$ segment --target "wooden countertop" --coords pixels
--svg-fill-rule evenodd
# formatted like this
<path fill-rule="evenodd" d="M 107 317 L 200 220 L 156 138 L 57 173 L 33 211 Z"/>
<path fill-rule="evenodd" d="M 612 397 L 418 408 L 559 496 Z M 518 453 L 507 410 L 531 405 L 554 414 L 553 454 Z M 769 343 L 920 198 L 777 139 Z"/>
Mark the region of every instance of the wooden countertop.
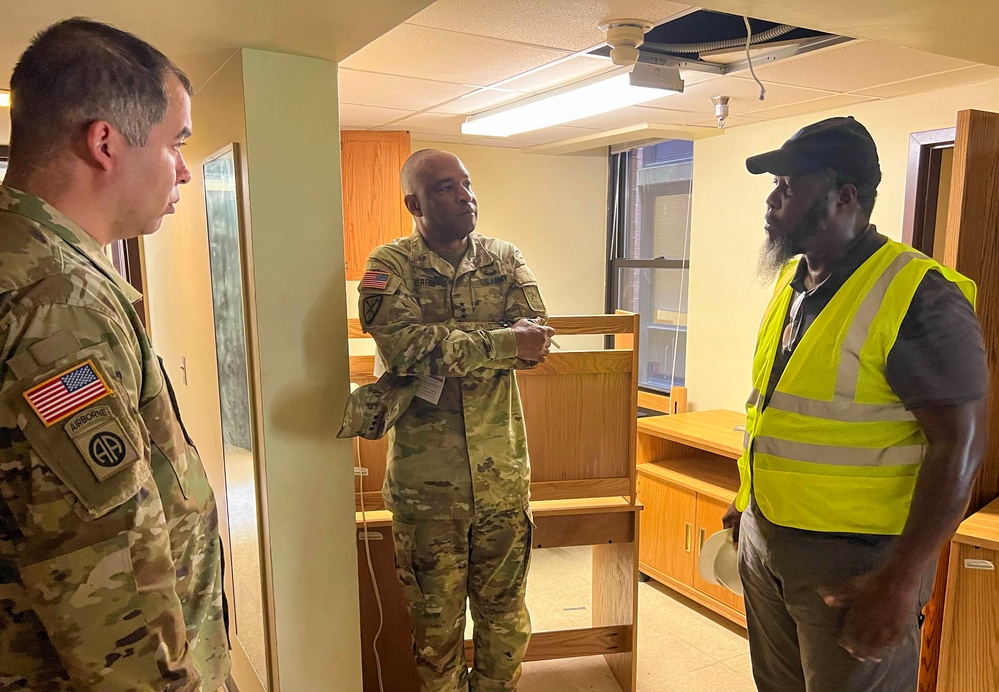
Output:
<path fill-rule="evenodd" d="M 744 432 L 735 428 L 745 426 L 745 413 L 721 409 L 671 415 L 640 418 L 637 425 L 638 434 L 645 434 L 673 441 L 732 458 L 741 457 Z"/>
<path fill-rule="evenodd" d="M 999 497 L 961 523 L 954 537 L 955 542 L 999 550 Z"/>

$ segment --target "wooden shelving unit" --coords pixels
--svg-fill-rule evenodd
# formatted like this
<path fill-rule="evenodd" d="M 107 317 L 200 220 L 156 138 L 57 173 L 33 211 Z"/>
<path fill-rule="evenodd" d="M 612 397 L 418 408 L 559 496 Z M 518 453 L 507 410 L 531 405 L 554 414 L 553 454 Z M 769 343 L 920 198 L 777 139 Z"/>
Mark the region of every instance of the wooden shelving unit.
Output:
<path fill-rule="evenodd" d="M 640 419 L 637 428 L 638 496 L 645 509 L 639 552 L 639 567 L 641 572 L 744 627 L 746 623 L 743 599 L 725 588 L 703 581 L 697 568 L 701 548 L 708 537 L 722 529 L 721 518 L 739 490 L 739 478 L 736 462 L 742 450 L 744 415 L 733 411 L 714 410 Z"/>
<path fill-rule="evenodd" d="M 603 655 L 623 692 L 634 692 L 637 682 L 638 547 L 641 506 L 636 500 L 637 353 L 630 346 L 615 350 L 554 352 L 538 367 L 517 372 L 527 430 L 532 471 L 531 506 L 535 524 L 533 549 L 592 545 L 592 576 L 591 627 L 532 633 L 526 661 Z M 412 626 L 394 568 L 390 512 L 386 511 L 378 491 L 385 477 L 386 441 L 357 440 L 357 463 L 369 469 L 364 481 L 368 544 L 386 619 L 378 645 L 386 687 L 394 692 L 415 692 L 419 689 L 411 638 Z M 364 692 L 378 691 L 371 641 L 378 627 L 378 610 L 368 568 L 362 515 L 356 514 Z M 618 334 L 631 336 L 639 326 L 636 314 L 552 317 L 548 322 L 560 334 Z M 372 381 L 373 357 L 351 357 L 351 380 L 361 385 Z M 350 338 L 365 337 L 356 321 L 347 323 Z M 471 663 L 472 642 L 468 639 L 465 652 Z M 360 510 L 361 493 L 355 495 Z"/>

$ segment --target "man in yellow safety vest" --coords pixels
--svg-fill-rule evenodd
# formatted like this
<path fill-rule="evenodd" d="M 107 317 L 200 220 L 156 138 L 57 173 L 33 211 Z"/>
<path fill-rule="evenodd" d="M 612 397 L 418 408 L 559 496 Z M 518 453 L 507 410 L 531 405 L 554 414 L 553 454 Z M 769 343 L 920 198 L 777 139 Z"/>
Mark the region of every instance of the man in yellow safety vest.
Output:
<path fill-rule="evenodd" d="M 917 681 L 922 610 L 931 593 L 938 553 L 963 516 L 973 479 L 984 451 L 987 369 L 982 333 L 974 312 L 975 283 L 905 245 L 879 234 L 870 221 L 881 173 L 876 145 L 865 127 L 852 118 L 839 117 L 808 125 L 777 149 L 746 160 L 750 173 L 774 175 L 774 188 L 766 201 L 766 241 L 760 269 L 778 279 L 773 297 L 762 319 L 753 365 L 753 390 L 748 402 L 744 453 L 739 462 L 742 488 L 724 520 L 738 540 L 754 677 L 761 692 L 913 692 Z"/>

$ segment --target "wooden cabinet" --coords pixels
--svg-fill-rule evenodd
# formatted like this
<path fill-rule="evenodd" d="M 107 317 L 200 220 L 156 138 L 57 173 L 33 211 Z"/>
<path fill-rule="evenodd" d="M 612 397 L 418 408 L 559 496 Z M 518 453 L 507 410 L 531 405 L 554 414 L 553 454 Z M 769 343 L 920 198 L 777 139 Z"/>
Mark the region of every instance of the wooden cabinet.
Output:
<path fill-rule="evenodd" d="M 638 465 L 638 497 L 644 506 L 639 555 L 640 571 L 740 625 L 745 626 L 745 606 L 742 598 L 722 586 L 701 579 L 698 567 L 701 547 L 710 536 L 723 528 L 722 517 L 735 496 L 739 483 L 736 459 L 741 449 L 741 432 L 735 429 L 745 420 L 741 414 L 725 411 L 702 412 L 642 419 L 638 425 Z"/>
<path fill-rule="evenodd" d="M 708 537 L 723 529 L 722 518 L 730 503 L 722 502 L 710 497 L 698 494 L 696 503 L 695 542 L 693 587 L 740 612 L 745 613 L 743 599 L 728 589 L 719 585 L 705 581 L 701 576 L 698 568 L 700 557 L 700 550 Z"/>
<path fill-rule="evenodd" d="M 696 493 L 641 473 L 638 479 L 638 498 L 645 508 L 655 508 L 654 512 L 645 513 L 639 548 L 640 560 L 655 565 L 656 569 L 685 584 L 692 585 L 694 577 L 693 548 L 696 513 Z"/>
<path fill-rule="evenodd" d="M 999 506 L 998 498 L 962 523 L 951 542 L 943 611 L 937 692 L 960 692 L 999 689 L 999 617 Z"/>
<path fill-rule="evenodd" d="M 410 153 L 410 137 L 407 131 L 341 131 L 341 155 L 346 275 L 347 281 L 360 281 L 367 258 L 374 248 L 399 237 L 408 236 L 412 230 L 412 219 L 404 204 L 400 176 L 402 167 Z"/>

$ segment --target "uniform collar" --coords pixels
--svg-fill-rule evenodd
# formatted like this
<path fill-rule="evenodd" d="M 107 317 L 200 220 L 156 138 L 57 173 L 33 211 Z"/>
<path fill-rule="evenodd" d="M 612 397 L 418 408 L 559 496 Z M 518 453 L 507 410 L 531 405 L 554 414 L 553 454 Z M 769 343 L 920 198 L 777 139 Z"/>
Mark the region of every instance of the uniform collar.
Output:
<path fill-rule="evenodd" d="M 464 257 L 456 270 L 444 259 L 428 248 L 421 234 L 415 230 L 415 237 L 410 249 L 409 258 L 411 265 L 423 268 L 432 268 L 444 276 L 450 278 L 459 276 L 465 273 L 471 272 L 495 262 L 495 258 L 485 247 L 480 235 L 473 233 L 469 236 L 469 244 Z"/>
<path fill-rule="evenodd" d="M 0 211 L 5 211 L 25 217 L 49 230 L 83 256 L 99 271 L 112 281 L 124 295 L 128 302 L 133 304 L 143 296 L 139 292 L 121 277 L 114 267 L 101 245 L 78 225 L 45 201 L 37 197 L 4 185 L 0 185 Z"/>

